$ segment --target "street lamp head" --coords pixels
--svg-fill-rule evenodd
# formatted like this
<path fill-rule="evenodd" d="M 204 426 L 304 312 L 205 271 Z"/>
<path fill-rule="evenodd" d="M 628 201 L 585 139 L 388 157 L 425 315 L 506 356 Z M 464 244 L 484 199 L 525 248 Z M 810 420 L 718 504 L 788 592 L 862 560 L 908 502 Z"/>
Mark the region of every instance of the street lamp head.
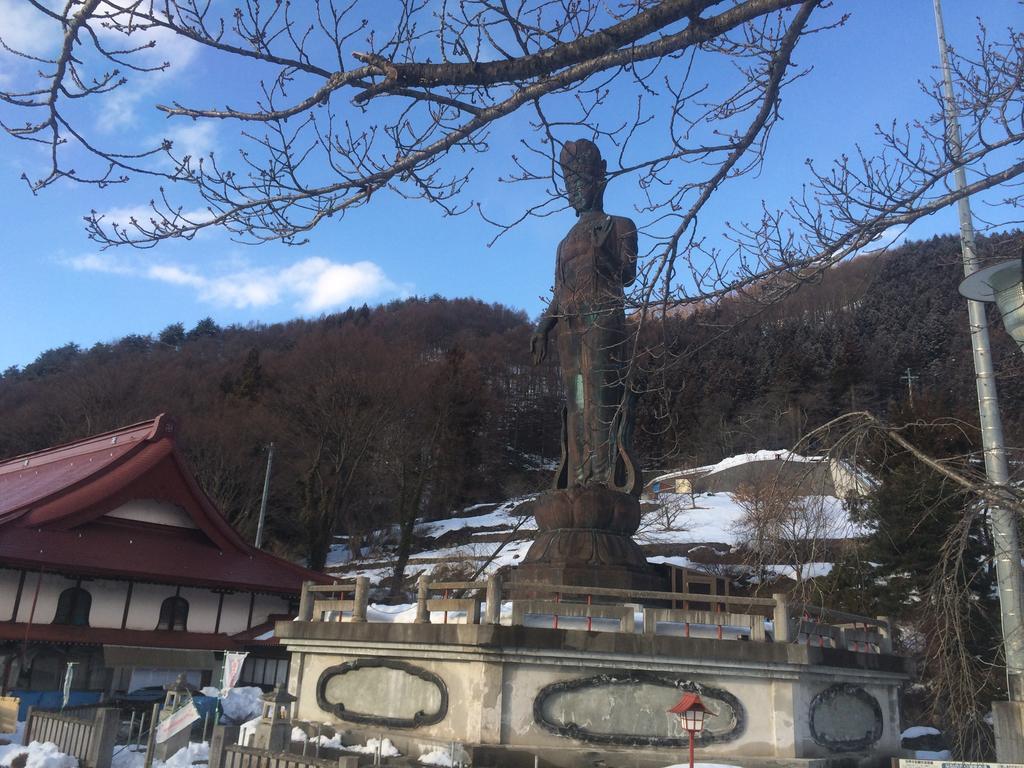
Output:
<path fill-rule="evenodd" d="M 696 693 L 688 692 L 683 695 L 679 702 L 667 711 L 679 716 L 683 729 L 691 733 L 702 732 L 705 713 L 709 711 Z"/>
<path fill-rule="evenodd" d="M 959 292 L 966 298 L 978 301 L 995 302 L 1001 314 L 1006 330 L 1024 351 L 1024 253 L 1021 258 L 999 263 L 973 273 L 960 283 Z"/>

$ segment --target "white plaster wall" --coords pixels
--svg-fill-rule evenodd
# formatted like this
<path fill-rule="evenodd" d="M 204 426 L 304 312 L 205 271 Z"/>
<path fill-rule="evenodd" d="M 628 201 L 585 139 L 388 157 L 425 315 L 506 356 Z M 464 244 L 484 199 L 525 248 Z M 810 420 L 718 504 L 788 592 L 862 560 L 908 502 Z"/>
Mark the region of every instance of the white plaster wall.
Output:
<path fill-rule="evenodd" d="M 286 613 L 288 608 L 288 600 L 276 596 L 261 594 L 257 594 L 255 602 L 252 620 L 253 627 L 265 622 L 271 614 L 275 614 Z"/>
<path fill-rule="evenodd" d="M 139 499 L 130 501 L 110 512 L 106 516 L 168 526 L 195 529 L 196 525 L 190 516 L 180 507 L 171 503 L 152 499 Z"/>
<path fill-rule="evenodd" d="M 133 590 L 127 624 L 127 629 L 146 630 L 154 630 L 158 624 L 160 608 L 164 600 L 175 595 L 177 589 L 173 586 L 141 583 L 135 583 Z"/>
<path fill-rule="evenodd" d="M 224 595 L 224 600 L 220 625 L 220 633 L 233 634 L 243 631 L 247 628 L 247 620 L 250 597 L 250 593 L 232 593 Z"/>
<path fill-rule="evenodd" d="M 18 584 L 22 572 L 14 569 L 0 568 L 0 621 L 8 621 L 13 619 L 12 614 L 17 593 Z M 26 583 L 29 578 L 26 575 Z"/>
<path fill-rule="evenodd" d="M 180 596 L 188 601 L 189 607 L 187 626 L 188 632 L 213 633 L 216 625 L 216 619 L 219 595 L 210 590 L 195 588 L 182 588 Z"/>
<path fill-rule="evenodd" d="M 59 596 L 63 590 L 75 586 L 76 581 L 52 574 L 43 574 L 39 582 L 40 576 L 38 572 L 27 574 L 18 614 L 18 621 L 24 623 L 30 620 L 34 623 L 51 623 L 55 617 L 57 604 Z M 39 583 L 38 597 L 33 615 L 32 608 L 36 593 L 36 584 Z"/>
<path fill-rule="evenodd" d="M 89 621 L 90 627 L 99 627 L 120 629 L 124 611 L 125 598 L 128 590 L 128 583 L 109 580 L 83 581 L 82 587 L 88 591 L 92 597 Z"/>

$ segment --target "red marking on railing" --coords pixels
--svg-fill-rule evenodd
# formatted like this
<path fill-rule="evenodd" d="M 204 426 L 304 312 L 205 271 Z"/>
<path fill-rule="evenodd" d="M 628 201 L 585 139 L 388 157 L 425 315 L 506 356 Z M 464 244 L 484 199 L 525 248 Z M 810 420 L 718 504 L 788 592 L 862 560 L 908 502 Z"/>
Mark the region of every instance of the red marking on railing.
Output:
<path fill-rule="evenodd" d="M 554 612 L 553 619 L 553 628 L 558 630 L 559 622 L 559 617 L 557 605 L 560 603 L 560 593 L 555 593 L 554 601 L 556 605 Z"/>
<path fill-rule="evenodd" d="M 721 624 L 715 626 L 717 626 L 717 639 L 721 640 L 722 638 L 723 640 L 723 628 Z"/>
<path fill-rule="evenodd" d="M 689 622 L 684 622 L 684 635 L 685 639 L 690 637 L 690 626 Z"/>
<path fill-rule="evenodd" d="M 444 614 L 444 618 L 443 623 L 446 624 L 448 623 L 448 611 L 449 610 L 445 609 Z M 443 598 L 447 601 L 449 592 L 446 588 L 443 592 Z"/>
<path fill-rule="evenodd" d="M 592 617 L 588 610 L 587 625 L 587 630 L 590 631 L 592 630 Z M 592 605 L 592 596 L 588 594 L 587 597 L 587 603 L 588 607 Z"/>

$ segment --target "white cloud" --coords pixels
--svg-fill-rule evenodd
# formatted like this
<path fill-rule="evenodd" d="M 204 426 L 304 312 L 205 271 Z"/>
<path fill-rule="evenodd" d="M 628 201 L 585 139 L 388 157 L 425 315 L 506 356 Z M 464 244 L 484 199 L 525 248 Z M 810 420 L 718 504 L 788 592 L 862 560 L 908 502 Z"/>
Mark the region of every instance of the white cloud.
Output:
<path fill-rule="evenodd" d="M 216 126 L 211 122 L 190 122 L 176 125 L 163 133 L 160 138 L 167 138 L 173 142 L 172 153 L 175 158 L 181 158 L 189 154 L 195 162 L 200 158 L 206 158 L 216 146 Z"/>
<path fill-rule="evenodd" d="M 52 20 L 23 0 L 0 0 L 0 36 L 6 45 L 20 52 L 36 55 L 44 55 L 55 51 L 61 40 L 61 30 L 59 24 Z"/>
<path fill-rule="evenodd" d="M 302 313 L 317 313 L 347 306 L 355 302 L 385 295 L 406 292 L 390 280 L 377 264 L 366 260 L 347 264 L 320 257 L 310 257 L 281 268 L 255 266 L 233 258 L 229 268 L 213 274 L 204 273 L 198 267 L 169 263 L 147 265 L 139 261 L 134 264 L 102 254 L 90 254 L 69 259 L 64 262 L 77 270 L 136 276 L 175 286 L 193 289 L 200 301 L 221 307 L 239 309 L 267 307 L 290 301 Z"/>
<path fill-rule="evenodd" d="M 177 285 L 183 285 L 195 287 L 203 289 L 206 286 L 208 281 L 202 276 L 174 265 L 155 265 L 150 267 L 146 272 L 146 276 L 152 279 Z"/>
<path fill-rule="evenodd" d="M 322 257 L 314 257 L 298 263 L 283 271 L 280 276 L 283 282 L 298 296 L 302 297 L 300 304 L 306 312 L 316 312 L 348 304 L 357 297 L 371 296 L 394 290 L 396 286 L 389 280 L 379 266 L 369 261 L 362 261 L 351 264 L 335 264 Z"/>
<path fill-rule="evenodd" d="M 102 110 L 96 118 L 96 126 L 101 132 L 112 133 L 137 125 L 139 121 L 138 110 L 143 101 L 151 98 L 155 92 L 188 67 L 200 53 L 201 46 L 193 41 L 161 27 L 141 28 L 132 25 L 129 14 L 118 13 L 106 3 L 101 3 L 94 15 L 100 18 L 113 15 L 114 20 L 128 29 L 128 33 L 110 28 L 110 21 L 92 25 L 104 46 L 113 49 L 139 49 L 130 54 L 131 63 L 145 67 L 161 67 L 165 62 L 170 65 L 167 69 L 144 73 L 131 73 L 127 83 L 110 92 L 102 101 Z M 149 47 L 151 40 L 155 45 Z"/>
<path fill-rule="evenodd" d="M 64 263 L 77 271 L 92 271 L 110 274 L 133 274 L 134 270 L 130 264 L 110 254 L 87 254 L 65 259 Z"/>

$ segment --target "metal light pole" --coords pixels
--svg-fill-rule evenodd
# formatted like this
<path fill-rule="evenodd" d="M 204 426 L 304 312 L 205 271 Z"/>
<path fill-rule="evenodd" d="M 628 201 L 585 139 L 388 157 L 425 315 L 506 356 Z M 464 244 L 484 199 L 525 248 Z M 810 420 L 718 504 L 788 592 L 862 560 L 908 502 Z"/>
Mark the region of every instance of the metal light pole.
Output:
<path fill-rule="evenodd" d="M 1018 705 L 1018 729 L 1024 712 L 1024 653 L 1024 634 L 1021 623 L 1021 605 L 1022 583 L 1020 547 L 1015 519 L 1011 511 L 995 505 L 990 511 L 989 519 L 994 546 L 1009 703 Z M 986 472 L 989 482 L 997 487 L 1008 484 L 1008 471 L 991 355 L 985 308 L 983 303 L 969 299 L 968 305 Z M 943 78 L 947 139 L 953 161 L 961 161 L 962 142 L 955 104 L 940 0 L 933 0 L 937 35 Z M 979 269 L 969 200 L 964 196 L 958 203 L 964 272 L 968 277 Z M 962 164 L 953 171 L 957 191 L 966 188 L 966 175 Z"/>
<path fill-rule="evenodd" d="M 271 442 L 268 447 L 268 456 L 260 510 L 256 535 L 255 540 L 255 548 L 260 548 L 262 544 L 265 519 L 267 507 L 271 472 L 274 448 L 274 444 Z"/>

